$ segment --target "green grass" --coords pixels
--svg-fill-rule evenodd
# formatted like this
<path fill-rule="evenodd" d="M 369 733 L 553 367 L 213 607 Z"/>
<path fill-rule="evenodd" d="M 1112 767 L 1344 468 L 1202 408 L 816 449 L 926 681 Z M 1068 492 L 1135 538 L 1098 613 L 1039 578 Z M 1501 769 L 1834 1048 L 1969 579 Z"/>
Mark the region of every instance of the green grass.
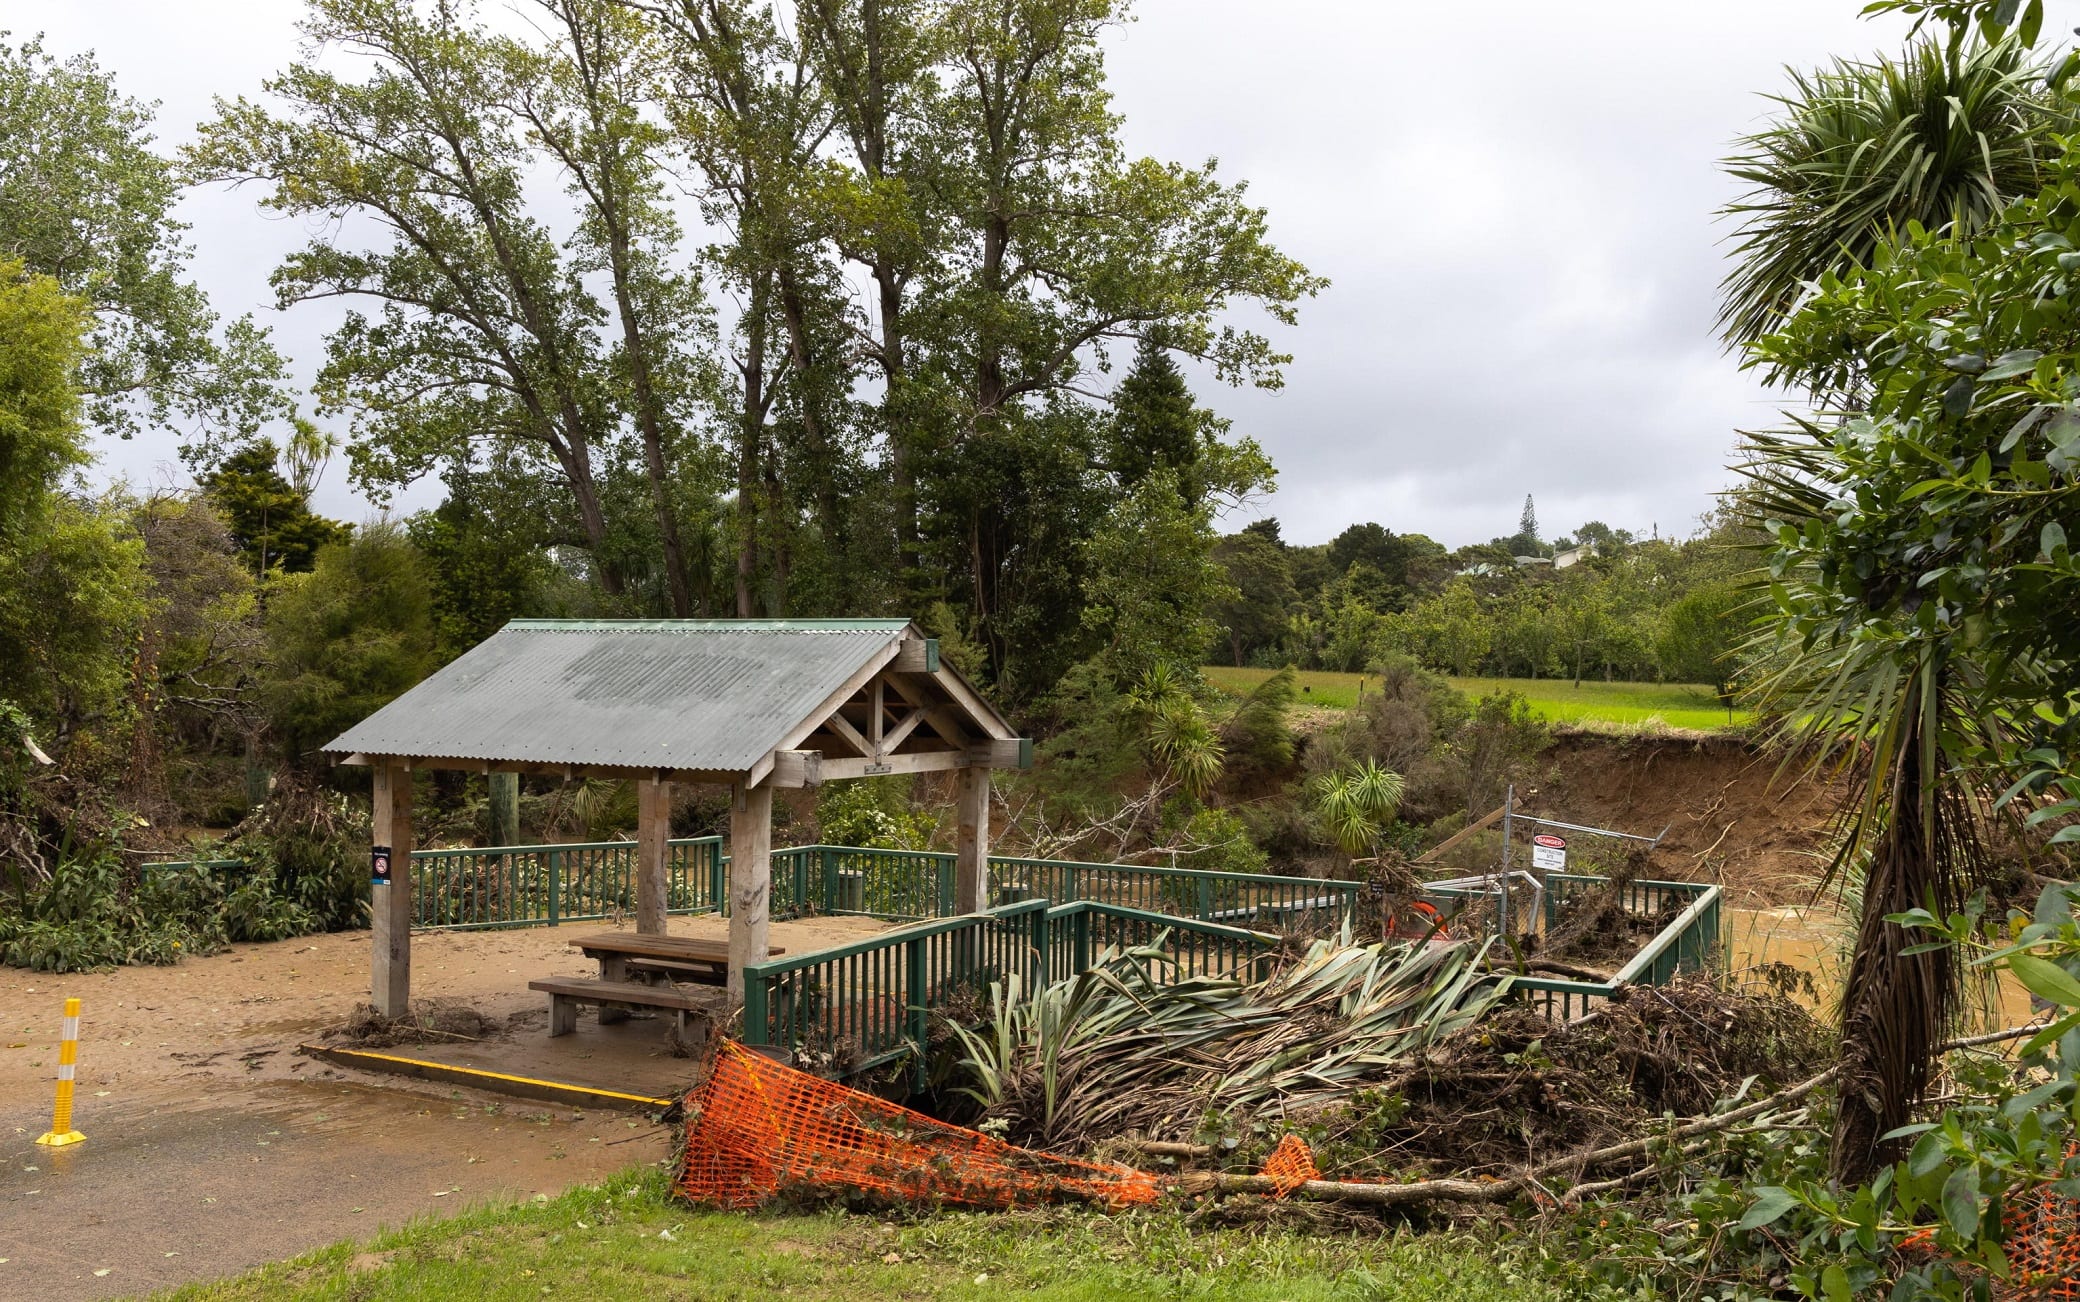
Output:
<path fill-rule="evenodd" d="M 1585 681 L 1577 689 L 1569 679 L 1536 679 L 1452 678 L 1452 684 L 1473 696 L 1507 690 L 1523 695 L 1536 713 L 1550 722 L 1584 726 L 1632 729 L 1656 720 L 1671 727 L 1716 732 L 1751 722 L 1749 712 L 1736 710 L 1731 717 L 1707 685 Z M 1361 680 L 1369 690 L 1377 686 L 1376 676 L 1304 670 L 1298 674 L 1302 703 L 1331 708 L 1349 708 L 1356 703 Z M 1237 697 L 1247 693 L 1275 671 L 1265 669 L 1210 666 L 1203 671 L 1210 684 Z"/>
<path fill-rule="evenodd" d="M 364 1244 L 344 1243 L 238 1277 L 161 1296 L 183 1302 L 227 1302 L 254 1299 L 404 1299 L 536 1302 L 545 1297 L 600 1299 L 906 1298 L 997 1302 L 1004 1293 L 1063 1302 L 1124 1298 L 1230 1299 L 1242 1302 L 1494 1302 L 1584 1297 L 1580 1283 L 1565 1289 L 1465 1233 L 1413 1234 L 1372 1228 L 1341 1235 L 1259 1226 L 1225 1229 L 1195 1226 L 1181 1210 L 1110 1215 L 1085 1210 L 1041 1209 L 1002 1214 L 944 1213 L 900 1219 L 839 1212 L 735 1214 L 698 1212 L 667 1200 L 661 1175 L 651 1172 L 623 1177 L 546 1202 L 480 1207 L 451 1220 L 419 1223 Z"/>

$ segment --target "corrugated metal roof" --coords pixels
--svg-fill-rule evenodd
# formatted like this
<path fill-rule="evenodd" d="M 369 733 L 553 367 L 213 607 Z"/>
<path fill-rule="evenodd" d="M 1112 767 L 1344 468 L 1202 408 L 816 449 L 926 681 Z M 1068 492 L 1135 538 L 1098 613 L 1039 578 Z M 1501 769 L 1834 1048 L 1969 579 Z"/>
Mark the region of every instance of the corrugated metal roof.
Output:
<path fill-rule="evenodd" d="M 332 753 L 744 772 L 754 765 L 909 626 L 902 620 L 702 621 L 594 621 L 520 620 L 505 627 L 324 747 Z"/>

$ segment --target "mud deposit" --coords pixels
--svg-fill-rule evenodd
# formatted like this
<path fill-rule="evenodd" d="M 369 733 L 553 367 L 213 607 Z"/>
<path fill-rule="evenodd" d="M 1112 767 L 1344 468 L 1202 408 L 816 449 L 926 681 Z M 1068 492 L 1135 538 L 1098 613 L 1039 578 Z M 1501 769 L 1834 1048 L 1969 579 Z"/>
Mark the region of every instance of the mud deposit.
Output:
<path fill-rule="evenodd" d="M 361 931 L 250 946 L 165 967 L 61 975 L 0 968 L 0 1288 L 0 1298 L 80 1299 L 135 1295 L 193 1280 L 217 1277 L 420 1217 L 452 1215 L 474 1202 L 532 1198 L 667 1156 L 664 1130 L 622 1112 L 584 1112 L 400 1078 L 349 1073 L 297 1053 L 296 1046 L 343 1022 L 368 988 L 369 934 Z M 503 1037 L 492 1044 L 515 1063 L 542 1037 L 547 1014 L 525 982 L 540 975 L 593 975 L 597 968 L 567 947 L 572 935 L 601 930 L 597 922 L 554 929 L 422 934 L 414 937 L 414 993 L 468 1008 Z M 49 1125 L 60 1015 L 65 997 L 83 999 L 75 1123 L 88 1142 L 55 1152 L 33 1142 Z M 774 941 L 798 952 L 880 929 L 868 919 L 775 925 Z M 621 1052 L 647 1055 L 652 1072 L 682 1073 L 655 1021 L 623 1029 Z M 674 933 L 703 934 L 697 920 L 673 919 Z M 590 1018 L 559 1047 L 597 1033 Z"/>

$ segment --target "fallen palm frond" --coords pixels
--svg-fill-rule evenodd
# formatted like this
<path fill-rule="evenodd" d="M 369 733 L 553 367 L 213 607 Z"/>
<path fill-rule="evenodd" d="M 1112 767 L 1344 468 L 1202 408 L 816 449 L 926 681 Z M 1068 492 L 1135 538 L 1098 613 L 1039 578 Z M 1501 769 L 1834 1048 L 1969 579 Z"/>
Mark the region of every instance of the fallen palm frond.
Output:
<path fill-rule="evenodd" d="M 1397 1061 L 1476 1021 L 1507 991 L 1508 979 L 1483 970 L 1488 943 L 1353 945 L 1347 936 L 1313 943 L 1301 957 L 1262 982 L 1179 972 L 1158 938 L 1150 947 L 1109 952 L 1086 972 L 1024 996 L 1016 980 L 992 987 L 992 1023 L 978 1032 L 956 1028 L 972 1083 L 967 1092 L 1020 1143 L 1072 1144 L 1134 1132 L 1150 1135 L 1191 1131 L 1210 1109 L 1266 1116 L 1326 1104 L 1389 1072 Z"/>

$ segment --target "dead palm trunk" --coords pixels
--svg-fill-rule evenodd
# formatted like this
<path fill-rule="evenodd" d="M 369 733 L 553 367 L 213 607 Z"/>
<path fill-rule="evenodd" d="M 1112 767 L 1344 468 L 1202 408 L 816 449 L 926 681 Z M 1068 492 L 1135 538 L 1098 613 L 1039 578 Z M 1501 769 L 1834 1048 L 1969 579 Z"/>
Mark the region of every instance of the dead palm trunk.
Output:
<path fill-rule="evenodd" d="M 1902 1141 L 1885 1137 L 1910 1121 L 1933 1076 L 1936 1049 L 1951 1028 L 1960 1004 L 1960 974 L 1953 951 L 1943 946 L 1908 954 L 1928 939 L 1887 919 L 1920 906 L 1947 917 L 1982 878 L 1983 857 L 1967 778 L 1948 762 L 1942 739 L 1945 658 L 1932 650 L 1906 674 L 1897 707 L 1874 734 L 1862 790 L 1848 817 L 1847 834 L 1835 865 L 1837 871 L 1864 856 L 1866 873 L 1858 935 L 1843 993 L 1841 1073 L 1832 1159 L 1833 1175 L 1844 1185 L 1865 1183 L 1899 1155 Z"/>

